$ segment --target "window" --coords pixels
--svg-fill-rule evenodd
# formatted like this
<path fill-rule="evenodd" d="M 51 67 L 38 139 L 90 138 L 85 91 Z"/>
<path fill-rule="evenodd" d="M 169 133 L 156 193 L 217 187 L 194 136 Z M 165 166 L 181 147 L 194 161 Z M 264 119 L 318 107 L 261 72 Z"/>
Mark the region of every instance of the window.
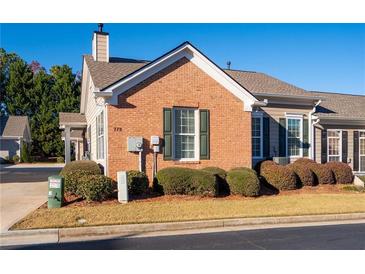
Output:
<path fill-rule="evenodd" d="M 336 161 L 341 161 L 341 131 L 339 130 L 328 130 L 327 136 L 328 140 L 327 139 L 328 147 L 328 160 L 329 162 Z"/>
<path fill-rule="evenodd" d="M 253 117 L 252 120 L 252 154 L 254 158 L 262 158 L 262 117 Z"/>
<path fill-rule="evenodd" d="M 97 155 L 97 159 L 104 159 L 104 113 L 102 112 L 97 116 L 96 121 L 96 139 Z"/>
<path fill-rule="evenodd" d="M 287 118 L 287 154 L 289 157 L 292 156 L 301 156 L 302 154 L 302 150 L 301 146 L 302 142 L 302 118 Z"/>
<path fill-rule="evenodd" d="M 359 145 L 360 167 L 360 171 L 365 171 L 365 131 L 360 131 L 359 134 Z"/>
<path fill-rule="evenodd" d="M 198 127 L 196 123 L 198 119 L 196 119 L 196 113 L 199 111 L 192 109 L 174 109 L 174 158 L 180 160 L 195 160 L 197 153 L 197 140 L 198 132 L 197 134 Z"/>

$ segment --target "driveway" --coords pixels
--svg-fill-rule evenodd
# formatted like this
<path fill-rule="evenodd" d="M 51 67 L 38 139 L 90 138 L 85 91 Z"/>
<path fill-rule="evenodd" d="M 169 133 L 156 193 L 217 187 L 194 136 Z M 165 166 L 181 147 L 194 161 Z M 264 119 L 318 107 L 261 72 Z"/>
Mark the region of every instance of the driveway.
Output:
<path fill-rule="evenodd" d="M 47 180 L 50 175 L 58 174 L 62 167 L 62 165 L 58 164 L 51 165 L 51 164 L 22 164 L 18 165 L 0 165 L 0 223 L 0 232 L 6 231 L 16 222 L 40 206 L 47 201 Z"/>

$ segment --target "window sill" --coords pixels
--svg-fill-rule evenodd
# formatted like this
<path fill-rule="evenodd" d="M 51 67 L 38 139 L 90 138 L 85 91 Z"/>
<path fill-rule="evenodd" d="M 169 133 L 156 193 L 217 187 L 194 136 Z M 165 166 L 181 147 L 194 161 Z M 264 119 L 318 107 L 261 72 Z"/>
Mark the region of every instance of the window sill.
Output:
<path fill-rule="evenodd" d="M 192 160 L 184 161 L 175 160 L 172 162 L 176 165 L 192 164 L 200 164 L 201 162 L 196 160 Z"/>

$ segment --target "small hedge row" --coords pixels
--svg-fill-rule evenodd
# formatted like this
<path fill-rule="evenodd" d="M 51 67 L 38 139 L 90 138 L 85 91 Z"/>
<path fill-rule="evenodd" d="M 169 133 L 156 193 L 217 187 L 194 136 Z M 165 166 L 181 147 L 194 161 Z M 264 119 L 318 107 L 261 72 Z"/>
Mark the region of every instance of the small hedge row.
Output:
<path fill-rule="evenodd" d="M 297 182 L 296 175 L 292 169 L 287 166 L 283 166 L 279 165 L 272 161 L 264 161 L 260 166 L 260 174 L 266 182 L 275 188 L 279 190 L 289 190 L 296 189 L 297 187 Z"/>
<path fill-rule="evenodd" d="M 256 168 L 261 176 L 270 184 L 279 190 L 288 189 L 293 189 L 293 173 L 296 178 L 296 186 L 313 186 L 319 184 L 333 184 L 337 183 L 342 184 L 350 184 L 353 180 L 353 176 L 351 168 L 347 164 L 340 162 L 331 162 L 324 164 L 320 164 L 310 159 L 305 158 L 301 158 L 286 166 L 281 166 L 272 161 L 264 161 L 259 163 Z"/>
<path fill-rule="evenodd" d="M 260 192 L 260 182 L 256 173 L 254 170 L 247 168 L 235 168 L 228 172 L 227 177 L 227 182 L 229 186 L 230 192 L 232 194 L 247 196 L 258 196 Z"/>
<path fill-rule="evenodd" d="M 180 168 L 172 167 L 170 168 L 166 168 L 158 171 L 156 175 L 157 181 L 160 187 L 159 188 L 164 194 L 175 195 L 191 195 L 214 196 L 218 196 L 218 188 L 216 179 L 214 175 L 210 173 L 205 171 L 186 168 Z"/>

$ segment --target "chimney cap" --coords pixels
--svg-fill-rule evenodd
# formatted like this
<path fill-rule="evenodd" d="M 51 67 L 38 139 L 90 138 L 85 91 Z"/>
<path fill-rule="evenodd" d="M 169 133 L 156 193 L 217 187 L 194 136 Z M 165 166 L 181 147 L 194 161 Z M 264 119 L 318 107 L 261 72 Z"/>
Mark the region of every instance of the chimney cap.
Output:
<path fill-rule="evenodd" d="M 103 31 L 104 24 L 103 23 L 99 23 L 97 24 L 98 26 L 98 30 L 96 31 L 94 31 L 94 33 L 103 34 L 104 35 L 108 35 L 109 33 Z"/>

